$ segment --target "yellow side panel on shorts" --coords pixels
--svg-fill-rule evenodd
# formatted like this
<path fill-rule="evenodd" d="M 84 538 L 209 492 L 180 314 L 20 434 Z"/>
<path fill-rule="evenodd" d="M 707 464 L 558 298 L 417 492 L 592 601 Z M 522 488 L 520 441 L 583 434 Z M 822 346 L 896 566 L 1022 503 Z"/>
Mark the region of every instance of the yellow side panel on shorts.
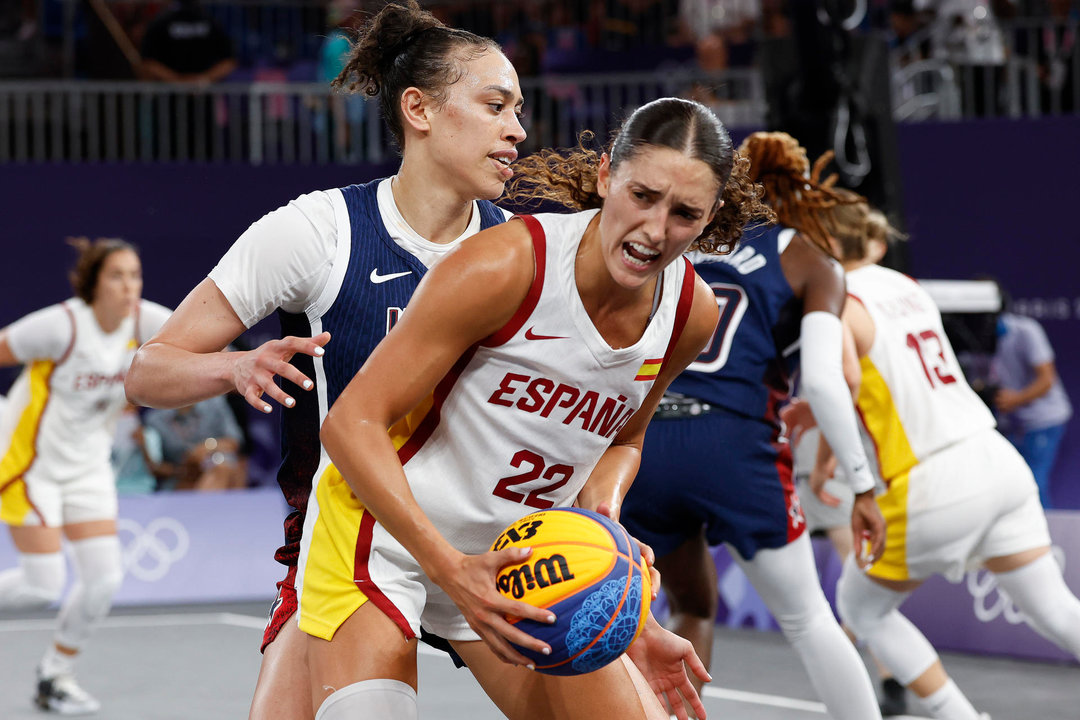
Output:
<path fill-rule="evenodd" d="M 55 366 L 53 361 L 34 361 L 29 368 L 29 399 L 18 420 L 9 445 L 0 461 L 0 520 L 10 525 L 20 526 L 32 509 L 22 477 L 32 464 L 36 456 L 36 439 L 42 416 L 49 397 L 49 380 Z"/>
<path fill-rule="evenodd" d="M 364 507 L 355 496 L 336 467 L 330 465 L 319 479 L 316 488 L 319 513 L 311 535 L 306 566 L 304 571 L 299 626 L 302 631 L 330 641 L 342 623 L 367 601 L 367 597 L 358 589 L 354 581 L 358 534 L 365 512 Z"/>
<path fill-rule="evenodd" d="M 861 358 L 862 377 L 857 402 L 864 424 L 875 444 L 882 478 L 887 481 L 909 471 L 918 461 L 910 445 L 906 431 L 896 409 L 890 389 L 880 373 L 867 355 Z"/>
<path fill-rule="evenodd" d="M 891 480 L 887 492 L 875 498 L 886 523 L 886 541 L 884 553 L 866 572 L 870 575 L 882 579 L 899 581 L 910 579 L 906 555 L 908 504 L 909 474 L 905 473 Z"/>
<path fill-rule="evenodd" d="M 388 432 L 394 445 L 395 450 L 400 450 L 416 431 L 420 424 L 432 409 L 434 404 L 434 395 L 429 395 L 414 408 L 403 418 L 389 428 Z"/>

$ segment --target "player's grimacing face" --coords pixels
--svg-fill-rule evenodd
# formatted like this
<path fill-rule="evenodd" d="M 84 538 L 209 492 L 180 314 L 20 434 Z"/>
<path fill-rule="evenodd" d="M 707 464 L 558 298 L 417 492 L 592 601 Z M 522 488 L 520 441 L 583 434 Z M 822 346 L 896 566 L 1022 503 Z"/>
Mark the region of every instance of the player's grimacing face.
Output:
<path fill-rule="evenodd" d="M 463 62 L 464 76 L 457 82 L 447 87 L 444 101 L 433 115 L 432 132 L 438 138 L 442 163 L 460 177 L 461 187 L 468 189 L 475 198 L 494 199 L 501 195 L 505 183 L 513 176 L 509 166 L 517 157 L 516 145 L 525 139 L 526 133 L 521 123 L 523 99 L 516 70 L 501 52 L 492 51 Z"/>
<path fill-rule="evenodd" d="M 95 287 L 93 305 L 118 316 L 125 317 L 133 313 L 141 296 L 142 286 L 142 272 L 140 259 L 132 250 L 116 250 L 108 255 L 102 264 Z"/>
<path fill-rule="evenodd" d="M 601 246 L 605 263 L 616 282 L 629 289 L 641 287 L 687 250 L 693 241 L 700 236 L 718 208 L 719 182 L 710 167 L 703 161 L 666 147 L 647 147 L 621 163 L 613 172 L 606 154 L 602 159 L 598 179 L 598 190 L 604 201 L 600 222 Z"/>

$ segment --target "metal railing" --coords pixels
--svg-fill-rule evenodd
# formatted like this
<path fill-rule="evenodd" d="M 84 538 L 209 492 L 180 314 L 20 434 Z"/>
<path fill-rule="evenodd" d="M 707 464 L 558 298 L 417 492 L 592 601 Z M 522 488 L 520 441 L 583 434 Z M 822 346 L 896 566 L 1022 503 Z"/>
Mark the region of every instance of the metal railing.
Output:
<path fill-rule="evenodd" d="M 294 83 L 223 84 L 203 87 L 135 82 L 0 81 L 0 162 L 231 162 L 257 164 L 328 163 L 377 163 L 392 159 L 394 150 L 375 103 L 358 96 L 332 93 L 324 84 Z M 581 129 L 592 129 L 602 142 L 616 128 L 626 110 L 665 95 L 704 94 L 726 125 L 760 127 L 764 121 L 765 99 L 761 79 L 755 71 L 734 71 L 716 75 L 685 73 L 608 74 L 593 76 L 550 76 L 523 80 L 529 137 L 523 149 L 573 146 Z"/>

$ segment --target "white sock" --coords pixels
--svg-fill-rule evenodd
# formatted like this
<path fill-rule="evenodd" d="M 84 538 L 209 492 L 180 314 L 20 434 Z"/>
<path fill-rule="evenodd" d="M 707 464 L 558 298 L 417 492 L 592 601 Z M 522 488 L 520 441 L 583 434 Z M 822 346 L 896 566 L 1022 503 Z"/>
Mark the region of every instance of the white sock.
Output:
<path fill-rule="evenodd" d="M 55 645 L 50 644 L 45 653 L 39 666 L 40 675 L 44 678 L 51 678 L 61 675 L 69 675 L 73 673 L 75 660 L 77 656 L 62 653 L 56 649 Z"/>
<path fill-rule="evenodd" d="M 376 679 L 354 683 L 334 692 L 324 700 L 316 714 L 315 720 L 354 720 L 358 718 L 378 718 L 382 720 L 417 720 L 418 716 L 416 693 L 411 686 L 401 681 L 390 679 Z"/>
<path fill-rule="evenodd" d="M 979 720 L 979 714 L 950 678 L 943 687 L 922 700 L 927 711 L 937 720 Z"/>
<path fill-rule="evenodd" d="M 1047 553 L 1027 565 L 1013 571 L 995 575 L 999 586 L 1025 615 L 1029 625 L 1044 637 L 1080 659 L 1080 602 L 1065 583 L 1060 569 L 1051 553 Z"/>

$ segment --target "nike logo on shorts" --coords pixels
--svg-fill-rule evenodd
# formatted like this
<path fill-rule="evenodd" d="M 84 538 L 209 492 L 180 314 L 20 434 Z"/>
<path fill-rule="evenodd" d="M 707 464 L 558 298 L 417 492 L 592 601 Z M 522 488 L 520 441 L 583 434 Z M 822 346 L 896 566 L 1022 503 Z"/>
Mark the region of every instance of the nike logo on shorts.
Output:
<path fill-rule="evenodd" d="M 379 284 L 398 278 L 413 274 L 412 271 L 406 271 L 394 273 L 389 273 L 384 275 L 380 275 L 377 268 L 373 268 L 369 277 L 370 281 L 374 284 Z"/>
<path fill-rule="evenodd" d="M 534 333 L 534 328 L 531 327 L 526 330 L 524 337 L 528 340 L 537 340 L 560 339 L 566 339 L 566 336 L 559 336 L 541 335 Z"/>

